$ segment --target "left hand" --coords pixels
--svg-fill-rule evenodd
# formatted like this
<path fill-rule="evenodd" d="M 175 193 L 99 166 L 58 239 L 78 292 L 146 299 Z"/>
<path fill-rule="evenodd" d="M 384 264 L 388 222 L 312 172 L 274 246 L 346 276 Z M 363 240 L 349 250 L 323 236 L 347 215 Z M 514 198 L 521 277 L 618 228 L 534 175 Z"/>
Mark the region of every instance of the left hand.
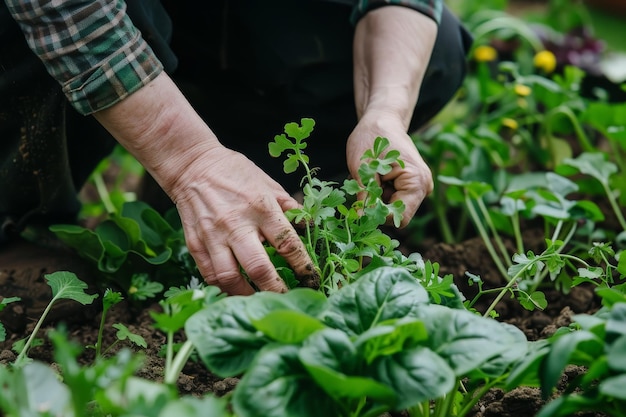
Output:
<path fill-rule="evenodd" d="M 433 190 L 433 181 L 431 171 L 419 153 L 413 141 L 406 131 L 403 121 L 392 113 L 376 112 L 366 112 L 361 118 L 348 139 L 346 151 L 348 169 L 353 178 L 358 179 L 358 169 L 363 162 L 361 158 L 365 151 L 372 148 L 376 137 L 380 136 L 388 139 L 390 143 L 388 150 L 396 150 L 400 152 L 400 159 L 404 161 L 406 167 L 402 168 L 396 164 L 389 174 L 379 177 L 379 182 L 382 186 L 384 191 L 383 195 L 387 203 L 402 199 L 406 207 L 400 227 L 405 227 L 413 217 L 424 199 Z M 387 219 L 390 224 L 391 219 Z"/>

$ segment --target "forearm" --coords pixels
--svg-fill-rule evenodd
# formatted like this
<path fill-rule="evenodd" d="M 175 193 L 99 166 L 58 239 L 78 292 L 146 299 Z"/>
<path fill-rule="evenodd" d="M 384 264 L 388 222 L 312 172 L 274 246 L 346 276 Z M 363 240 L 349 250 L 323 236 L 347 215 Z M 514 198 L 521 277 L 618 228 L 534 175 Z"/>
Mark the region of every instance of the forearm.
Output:
<path fill-rule="evenodd" d="M 407 129 L 409 125 L 435 40 L 438 26 L 434 20 L 414 10 L 397 6 L 385 6 L 370 12 L 357 23 L 354 41 L 354 81 L 356 110 L 359 119 L 367 112 L 388 114 L 399 118 Z"/>
<path fill-rule="evenodd" d="M 172 198 L 171 191 L 176 189 L 185 171 L 184 167 L 188 167 L 197 159 L 210 154 L 211 150 L 221 146 L 214 134 L 193 109 L 186 99 L 167 75 L 163 73 L 149 84 L 124 100 L 107 109 L 94 113 L 97 120 L 132 154 L 138 159 Z"/>

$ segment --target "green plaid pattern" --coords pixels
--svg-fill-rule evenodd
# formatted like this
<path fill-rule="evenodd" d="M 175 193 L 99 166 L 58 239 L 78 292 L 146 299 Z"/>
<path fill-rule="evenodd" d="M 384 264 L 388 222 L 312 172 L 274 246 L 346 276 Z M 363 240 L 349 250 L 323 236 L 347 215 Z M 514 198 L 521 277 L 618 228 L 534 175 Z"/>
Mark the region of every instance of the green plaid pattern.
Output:
<path fill-rule="evenodd" d="M 439 23 L 441 18 L 443 6 L 443 0 L 358 0 L 358 3 L 355 5 L 351 19 L 354 24 L 369 11 L 382 6 L 391 5 L 396 5 L 411 8 L 424 14 L 430 17 Z"/>
<path fill-rule="evenodd" d="M 155 78 L 164 69 L 158 59 L 127 16 L 124 1 L 99 0 L 86 2 L 82 0 L 4 0 L 11 14 L 20 25 L 30 47 L 45 64 L 49 73 L 60 83 L 67 98 L 80 113 L 89 114 L 109 107 L 123 99 Z"/>

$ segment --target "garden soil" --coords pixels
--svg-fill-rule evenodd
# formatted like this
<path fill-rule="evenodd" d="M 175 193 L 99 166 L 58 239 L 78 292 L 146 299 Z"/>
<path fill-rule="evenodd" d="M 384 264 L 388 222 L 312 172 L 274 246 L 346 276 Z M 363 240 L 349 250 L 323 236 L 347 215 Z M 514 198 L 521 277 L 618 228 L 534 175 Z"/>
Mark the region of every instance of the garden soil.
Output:
<path fill-rule="evenodd" d="M 0 363 L 10 363 L 16 358 L 10 349 L 12 343 L 25 337 L 32 331 L 35 323 L 52 294 L 42 275 L 61 270 L 73 271 L 81 279 L 91 283 L 87 292 L 97 292 L 94 280 L 98 276 L 91 266 L 69 251 L 59 248 L 22 243 L 11 249 L 0 251 L 0 297 L 21 296 L 22 302 L 10 304 L 0 315 L 0 320 L 7 328 L 7 341 L 0 344 Z M 600 305 L 590 288 L 576 287 L 568 294 L 552 291 L 547 292 L 548 306 L 544 311 L 529 311 L 522 309 L 517 301 L 505 298 L 498 306 L 499 319 L 519 327 L 531 341 L 551 335 L 558 328 L 569 324 L 574 314 L 595 312 Z M 469 298 L 475 294 L 476 288 L 467 284 L 466 271 L 481 276 L 487 288 L 501 286 L 500 278 L 479 238 L 453 245 L 437 243 L 419 248 L 424 258 L 440 264 L 440 275 L 452 274 L 464 295 Z M 109 313 L 103 346 L 107 346 L 114 341 L 115 331 L 111 326 L 115 323 L 123 323 L 146 340 L 148 347 L 142 350 L 145 355 L 145 364 L 138 376 L 160 382 L 163 375 L 163 358 L 159 352 L 165 341 L 164 335 L 152 329 L 150 311 L 159 309 L 158 304 L 135 305 L 125 301 L 113 307 Z M 527 417 L 535 415 L 544 403 L 538 389 L 524 387 L 508 392 L 493 389 L 473 410 L 472 417 Z M 83 346 L 95 344 L 99 323 L 99 303 L 86 307 L 72 301 L 57 304 L 52 311 L 51 318 L 42 331 L 48 330 L 62 322 L 66 323 L 70 336 Z M 201 363 L 190 361 L 179 378 L 178 385 L 181 395 L 201 395 L 212 392 L 220 396 L 232 390 L 237 384 L 237 378 L 220 379 L 208 372 Z M 34 347 L 29 355 L 33 358 L 53 364 L 51 347 L 47 341 L 42 346 Z M 571 366 L 563 374 L 561 387 L 584 371 Z M 541 233 L 527 232 L 525 239 L 531 247 L 542 243 Z M 93 349 L 86 349 L 80 359 L 89 364 L 94 358 Z M 486 309 L 491 300 L 484 297 L 476 307 L 480 311 Z M 603 415 L 598 413 L 587 413 L 580 416 L 594 417 Z M 402 246 L 403 250 L 416 249 Z"/>

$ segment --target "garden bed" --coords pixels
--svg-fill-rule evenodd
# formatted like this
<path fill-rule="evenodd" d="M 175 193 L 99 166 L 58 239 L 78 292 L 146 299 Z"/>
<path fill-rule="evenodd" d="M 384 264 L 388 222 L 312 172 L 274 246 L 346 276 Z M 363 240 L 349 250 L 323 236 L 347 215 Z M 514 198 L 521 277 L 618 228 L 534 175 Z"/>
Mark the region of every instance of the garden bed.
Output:
<path fill-rule="evenodd" d="M 501 417 L 624 416 L 626 373 L 626 256 L 620 256 L 626 246 L 626 109 L 617 86 L 611 93 L 588 83 L 596 66 L 582 68 L 562 59 L 597 51 L 601 44 L 584 31 L 568 32 L 568 37 L 585 38 L 584 49 L 562 54 L 571 44 L 557 43 L 505 13 L 476 9 L 465 1 L 467 25 L 477 37 L 469 75 L 457 99 L 426 128 L 416 134 L 416 144 L 433 171 L 436 186 L 411 225 L 400 231 L 384 226 L 386 218 L 398 223 L 403 204 L 385 202 L 377 177 L 402 160 L 385 138 L 377 138 L 360 169 L 361 183 L 329 184 L 314 176 L 302 151 L 315 122 L 309 118 L 285 125 L 285 132 L 268 145 L 271 156 L 288 158 L 285 171 L 304 170 L 303 208 L 286 213 L 290 220 L 303 226 L 302 241 L 318 263 L 322 289 L 301 289 L 285 261 L 268 246 L 268 254 L 291 291 L 285 294 L 259 293 L 249 297 L 221 297 L 215 288 L 197 282 L 197 270 L 185 246 L 179 220 L 174 212 L 160 213 L 142 201 L 126 201 L 124 191 L 116 190 L 87 206 L 85 227 L 55 224 L 50 231 L 75 252 L 26 244 L 12 252 L 4 252 L 0 272 L 0 320 L 7 332 L 0 350 L 0 408 L 10 416 L 41 415 L 46 408 L 59 415 L 71 409 L 77 416 L 87 409 L 99 415 L 193 416 L 274 416 L 303 417 L 323 415 L 374 417 L 381 415 Z M 103 166 L 93 177 L 114 187 L 119 182 L 102 175 Z M 571 11 L 567 4 L 555 0 L 555 14 Z M 357 194 L 366 196 L 362 203 L 353 203 Z M 50 298 L 55 302 L 51 311 L 44 310 Z M 51 369 L 63 375 L 63 383 Z"/>

